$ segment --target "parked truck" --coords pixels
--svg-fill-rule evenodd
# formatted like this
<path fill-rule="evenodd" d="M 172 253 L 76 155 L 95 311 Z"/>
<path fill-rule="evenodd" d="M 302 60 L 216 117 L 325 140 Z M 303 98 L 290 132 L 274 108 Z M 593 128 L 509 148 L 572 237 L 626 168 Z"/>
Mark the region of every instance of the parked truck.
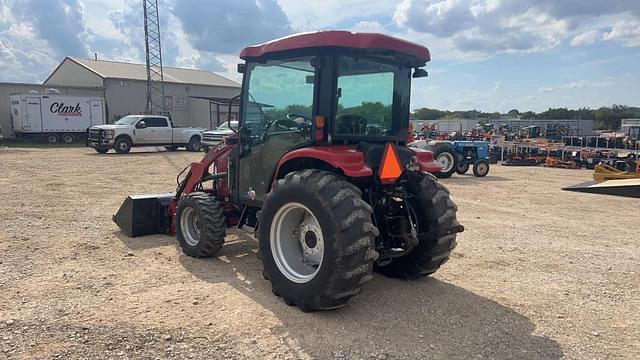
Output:
<path fill-rule="evenodd" d="M 79 140 L 85 134 L 87 127 L 104 124 L 106 119 L 105 112 L 104 99 L 100 97 L 90 97 L 70 96 L 54 94 L 21 94 L 10 96 L 11 120 L 13 132 L 17 138 L 45 139 L 49 143 L 72 143 Z"/>
<path fill-rule="evenodd" d="M 170 150 L 176 150 L 180 147 L 185 147 L 190 151 L 200 151 L 202 134 L 207 129 L 201 128 L 176 127 L 169 117 L 157 115 L 128 115 L 111 124 L 93 126 L 87 130 L 87 146 L 94 148 L 99 153 L 106 153 L 112 148 L 118 153 L 128 153 L 134 146 L 163 146 Z"/>

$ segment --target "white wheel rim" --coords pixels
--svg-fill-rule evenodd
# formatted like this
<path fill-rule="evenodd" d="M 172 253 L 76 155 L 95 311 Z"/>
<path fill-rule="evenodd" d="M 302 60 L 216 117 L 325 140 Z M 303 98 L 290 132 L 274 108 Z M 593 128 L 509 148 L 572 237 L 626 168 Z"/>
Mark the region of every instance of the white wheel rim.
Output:
<path fill-rule="evenodd" d="M 438 155 L 437 160 L 437 161 L 441 167 L 443 172 L 450 172 L 453 167 L 455 162 L 452 154 L 446 152 Z"/>
<path fill-rule="evenodd" d="M 276 213 L 271 224 L 270 237 L 270 245 L 273 258 L 280 272 L 288 279 L 296 283 L 306 283 L 312 280 L 318 273 L 321 267 L 324 256 L 325 245 L 321 227 L 314 214 L 304 205 L 294 202 L 283 205 Z"/>
<path fill-rule="evenodd" d="M 126 150 L 128 147 L 127 143 L 124 141 L 120 141 L 118 145 L 119 149 L 122 150 Z"/>
<path fill-rule="evenodd" d="M 486 174 L 488 171 L 488 165 L 482 162 L 476 165 L 477 167 L 477 172 L 480 174 Z"/>
<path fill-rule="evenodd" d="M 190 246 L 197 246 L 200 241 L 200 220 L 196 210 L 190 207 L 187 207 L 182 211 L 180 220 L 181 230 L 184 239 L 186 243 Z"/>

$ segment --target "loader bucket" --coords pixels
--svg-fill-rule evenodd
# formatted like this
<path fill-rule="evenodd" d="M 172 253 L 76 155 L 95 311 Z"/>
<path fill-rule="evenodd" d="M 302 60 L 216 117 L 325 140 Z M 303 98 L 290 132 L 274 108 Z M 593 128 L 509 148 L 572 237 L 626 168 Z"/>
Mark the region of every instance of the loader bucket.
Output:
<path fill-rule="evenodd" d="M 127 236 L 131 237 L 135 237 L 154 234 L 165 234 L 169 233 L 171 223 L 168 213 L 168 207 L 174 195 L 173 193 L 161 193 L 159 194 L 137 195 L 128 196 L 112 219 Z"/>

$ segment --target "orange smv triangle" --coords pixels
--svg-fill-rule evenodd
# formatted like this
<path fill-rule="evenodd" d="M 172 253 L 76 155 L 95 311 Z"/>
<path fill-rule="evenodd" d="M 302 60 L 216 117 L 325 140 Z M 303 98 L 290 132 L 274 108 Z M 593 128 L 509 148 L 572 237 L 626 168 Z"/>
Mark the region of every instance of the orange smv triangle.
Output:
<path fill-rule="evenodd" d="M 383 158 L 382 163 L 379 170 L 379 176 L 382 183 L 392 183 L 396 181 L 401 175 L 403 170 L 396 151 L 394 147 L 391 143 L 388 143 L 385 149 Z"/>

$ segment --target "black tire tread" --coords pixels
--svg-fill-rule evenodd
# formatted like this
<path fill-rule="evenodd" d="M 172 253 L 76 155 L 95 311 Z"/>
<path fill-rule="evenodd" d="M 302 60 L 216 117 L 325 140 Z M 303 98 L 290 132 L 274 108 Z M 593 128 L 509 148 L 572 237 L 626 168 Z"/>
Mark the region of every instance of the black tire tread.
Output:
<path fill-rule="evenodd" d="M 202 147 L 201 143 L 200 146 L 197 148 L 196 149 L 193 145 L 192 147 L 192 142 L 194 139 L 198 141 L 199 143 L 201 140 L 201 138 L 197 135 L 193 135 L 189 140 L 189 141 L 186 146 L 186 149 L 191 152 L 193 152 L 200 151 Z"/>
<path fill-rule="evenodd" d="M 391 263 L 385 266 L 376 267 L 376 270 L 388 276 L 397 278 L 414 279 L 425 277 L 434 273 L 448 260 L 452 250 L 457 246 L 456 237 L 456 232 L 451 230 L 460 226 L 456 217 L 457 207 L 450 197 L 448 189 L 427 173 L 420 182 L 419 191 L 414 194 L 416 201 L 429 205 L 421 221 L 425 221 L 430 230 L 427 234 L 421 236 L 419 245 L 403 257 L 393 259 Z"/>
<path fill-rule="evenodd" d="M 197 204 L 200 214 L 200 222 L 202 226 L 200 242 L 197 247 L 189 246 L 183 239 L 179 228 L 180 220 L 176 218 L 177 233 L 180 246 L 183 252 L 187 255 L 193 257 L 200 258 L 213 257 L 215 253 L 221 249 L 224 243 L 226 234 L 226 219 L 221 204 L 214 197 L 202 192 L 195 192 L 185 196 Z M 179 202 L 178 207 L 181 207 Z"/>
<path fill-rule="evenodd" d="M 114 150 L 119 154 L 125 154 L 130 152 L 133 143 L 129 136 L 125 135 L 122 135 L 115 139 L 114 144 Z M 124 151 L 120 150 L 120 149 L 117 145 L 119 141 L 126 141 L 129 145 L 128 149 Z"/>
<path fill-rule="evenodd" d="M 274 276 L 270 276 L 274 292 L 282 296 L 287 304 L 293 303 L 305 311 L 334 309 L 345 305 L 351 298 L 359 293 L 364 285 L 372 278 L 373 263 L 377 259 L 378 255 L 374 248 L 375 241 L 378 231 L 372 222 L 372 209 L 362 198 L 362 192 L 357 187 L 333 173 L 315 169 L 308 169 L 290 173 L 283 178 L 277 181 L 265 200 L 265 206 L 268 206 L 270 200 L 278 190 L 296 183 L 310 189 L 315 193 L 325 209 L 331 214 L 336 224 L 337 233 L 329 235 L 325 234 L 326 239 L 334 237 L 335 257 L 333 263 L 323 263 L 323 266 L 331 268 L 332 272 L 325 283 L 316 292 L 308 294 L 301 298 L 295 298 L 289 297 L 286 282 L 274 282 Z M 261 219 L 259 223 L 270 228 L 270 219 Z M 270 239 L 260 239 L 261 243 L 269 243 Z M 331 247 L 325 245 L 325 250 Z"/>

